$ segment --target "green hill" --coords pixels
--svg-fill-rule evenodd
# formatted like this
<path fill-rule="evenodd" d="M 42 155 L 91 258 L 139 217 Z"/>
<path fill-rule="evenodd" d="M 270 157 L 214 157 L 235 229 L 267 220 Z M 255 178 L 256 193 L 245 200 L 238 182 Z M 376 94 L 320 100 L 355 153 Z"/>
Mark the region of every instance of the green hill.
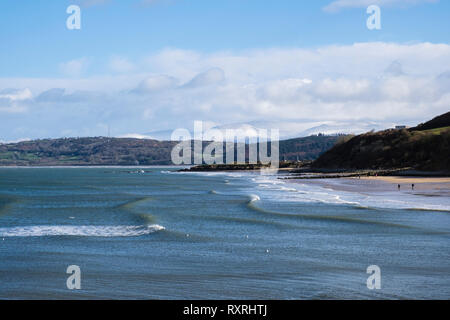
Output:
<path fill-rule="evenodd" d="M 76 166 L 99 165 L 125 165 L 129 166 L 140 165 L 171 165 L 171 151 L 176 142 L 144 139 L 120 138 L 88 137 L 86 138 L 74 138 L 48 139 L 19 142 L 21 143 L 0 144 L 0 166 Z M 312 160 L 333 146 L 341 137 L 321 135 L 280 141 L 280 160 Z"/>
<path fill-rule="evenodd" d="M 356 136 L 346 142 L 337 144 L 317 159 L 313 164 L 313 168 L 334 169 L 387 169 L 404 168 L 408 167 L 419 170 L 428 171 L 450 171 L 450 113 L 447 113 L 430 121 L 410 129 L 398 130 L 388 130 L 377 132 L 371 132 Z"/>
<path fill-rule="evenodd" d="M 337 135 L 329 136 L 318 134 L 320 135 L 316 135 L 302 138 L 298 138 L 280 141 L 279 147 L 280 155 L 280 160 L 288 160 L 292 161 L 301 160 L 315 160 L 322 154 L 334 146 L 338 142 L 346 137 L 342 135 L 336 136 Z"/>
<path fill-rule="evenodd" d="M 28 141 L 17 143 L 0 145 L 0 165 L 7 166 L 16 165 L 14 166 L 83 165 L 155 165 L 170 164 L 170 153 L 175 142 L 162 142 L 154 140 L 142 139 L 91 137 L 93 138 L 75 138 L 51 139 Z"/>
<path fill-rule="evenodd" d="M 441 128 L 450 127 L 450 112 L 448 112 L 444 114 L 434 118 L 431 120 L 425 123 L 421 124 L 414 128 L 410 129 L 412 131 L 421 131 L 433 129 L 437 129 Z"/>

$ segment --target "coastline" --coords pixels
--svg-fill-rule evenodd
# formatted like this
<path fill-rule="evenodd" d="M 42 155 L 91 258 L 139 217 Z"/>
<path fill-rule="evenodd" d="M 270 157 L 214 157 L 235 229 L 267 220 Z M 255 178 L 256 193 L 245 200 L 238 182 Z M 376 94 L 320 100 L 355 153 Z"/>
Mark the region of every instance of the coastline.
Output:
<path fill-rule="evenodd" d="M 369 177 L 365 176 L 360 178 L 366 180 L 381 181 L 390 183 L 401 184 L 405 183 L 412 184 L 426 184 L 435 183 L 439 184 L 443 183 L 446 184 L 450 184 L 450 177 L 437 177 L 429 176 L 431 177 L 421 176 L 417 177 L 411 176 L 387 176 Z"/>
<path fill-rule="evenodd" d="M 356 190 L 365 190 L 359 184 L 389 185 L 385 182 L 359 179 L 308 180 L 278 180 L 279 175 L 229 172 L 217 174 L 171 174 L 167 171 L 155 170 L 145 175 L 128 175 L 115 170 L 88 169 L 64 170 L 55 174 L 48 170 L 30 169 L 3 172 L 1 188 L 4 195 L 0 216 L 2 220 L 2 249 L 10 259 L 1 259 L 0 267 L 17 275 L 17 281 L 2 290 L 2 296 L 13 294 L 27 298 L 67 292 L 69 298 L 72 293 L 60 289 L 60 282 L 51 282 L 61 270 L 61 264 L 72 265 L 74 250 L 89 258 L 98 273 L 106 276 L 93 284 L 86 294 L 100 298 L 122 297 L 149 298 L 174 297 L 247 298 L 249 290 L 259 289 L 249 298 L 286 297 L 285 288 L 291 286 L 295 279 L 285 278 L 285 274 L 309 273 L 316 282 L 298 280 L 294 293 L 303 292 L 305 298 L 317 298 L 317 289 L 324 277 L 332 288 L 326 297 L 339 298 L 341 292 L 356 298 L 367 298 L 367 289 L 356 282 L 366 272 L 367 260 L 377 262 L 381 253 L 389 257 L 392 268 L 389 272 L 401 280 L 407 270 L 408 279 L 414 279 L 414 270 L 429 271 L 437 283 L 448 274 L 446 256 L 441 253 L 448 243 L 450 197 L 422 197 L 394 191 L 367 195 L 356 192 L 341 192 L 326 190 L 315 183 L 354 185 Z M 402 281 L 380 292 L 380 297 L 423 298 L 421 273 L 417 279 L 418 290 L 405 294 L 400 290 Z M 15 262 L 30 259 L 40 261 L 43 250 L 53 263 L 38 263 L 32 275 Z M 447 287 L 443 284 L 431 291 L 430 298 L 445 297 Z M 270 276 L 252 278 L 243 282 L 242 274 L 256 273 Z M 154 288 L 141 281 L 142 277 L 160 280 Z M 113 288 L 122 288 L 119 293 L 103 288 L 106 280 Z M 208 277 L 196 277 L 200 263 Z M 422 257 L 418 260 L 411 247 L 417 248 Z M 48 284 L 41 289 L 35 286 L 42 281 Z M 329 271 L 337 267 L 338 271 L 331 278 Z M 353 263 L 362 266 L 354 272 Z M 17 284 L 25 289 L 17 292 Z M 351 272 L 342 275 L 342 269 Z M 193 287 L 199 295 L 193 296 Z M 216 289 L 228 286 L 225 291 Z M 336 293 L 335 288 L 343 290 Z"/>
<path fill-rule="evenodd" d="M 352 178 L 330 179 L 314 179 L 288 180 L 289 183 L 300 184 L 305 184 L 319 186 L 326 189 L 330 189 L 334 191 L 355 193 L 367 195 L 382 194 L 391 196 L 404 195 L 427 197 L 450 197 L 450 178 L 405 177 L 393 176 L 387 176 L 385 177 L 370 177 Z M 397 188 L 400 184 L 400 189 Z M 414 183 L 414 189 L 412 186 Z"/>

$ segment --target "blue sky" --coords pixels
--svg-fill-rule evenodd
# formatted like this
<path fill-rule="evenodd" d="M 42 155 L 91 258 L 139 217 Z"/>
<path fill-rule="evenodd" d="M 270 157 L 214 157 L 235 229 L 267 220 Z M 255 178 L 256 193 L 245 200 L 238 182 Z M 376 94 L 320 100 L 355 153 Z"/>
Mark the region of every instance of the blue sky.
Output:
<path fill-rule="evenodd" d="M 99 64 L 89 72 L 103 72 L 101 63 L 107 57 L 115 54 L 138 58 L 167 47 L 207 51 L 279 47 L 315 47 L 332 44 L 349 44 L 369 41 L 450 43 L 450 2 L 429 3 L 425 2 L 405 7 L 401 5 L 389 6 L 382 13 L 383 30 L 374 32 L 365 28 L 366 13 L 364 8 L 348 8 L 336 13 L 327 13 L 323 8 L 333 1 L 263 0 L 181 0 L 157 1 L 149 5 L 143 5 L 137 0 L 109 0 L 96 5 L 82 6 L 82 31 L 69 31 L 65 26 L 67 5 L 81 1 L 27 0 L 3 0 L 0 4 L 0 35 L 8 50 L 1 50 L 0 58 L 2 76 L 41 76 L 58 75 L 58 63 L 85 56 L 95 60 Z"/>
<path fill-rule="evenodd" d="M 426 0 L 327 0 L 313 1 L 263 0 L 77 0 L 67 1 L 1 0 L 0 5 L 0 120 L 0 141 L 79 135 L 105 135 L 107 126 L 113 126 L 115 135 L 143 134 L 157 130 L 172 129 L 197 119 L 217 124 L 263 121 L 324 123 L 369 121 L 384 124 L 416 121 L 449 109 L 448 81 L 450 68 L 450 1 Z M 380 4 L 382 15 L 382 30 L 366 29 L 367 5 Z M 71 4 L 81 5 L 81 30 L 66 29 L 67 7 Z M 418 88 L 425 91 L 418 96 Z"/>

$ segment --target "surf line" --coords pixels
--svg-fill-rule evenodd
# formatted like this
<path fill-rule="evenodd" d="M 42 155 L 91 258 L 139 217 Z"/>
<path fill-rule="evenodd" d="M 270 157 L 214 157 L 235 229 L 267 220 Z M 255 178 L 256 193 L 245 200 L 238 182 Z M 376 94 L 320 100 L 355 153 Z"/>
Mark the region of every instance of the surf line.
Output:
<path fill-rule="evenodd" d="M 208 316 L 208 315 L 212 318 L 214 318 L 216 314 L 218 307 L 214 307 L 202 306 L 198 307 L 193 305 L 194 304 L 190 304 L 190 306 L 188 306 L 184 307 L 183 314 L 186 315 L 204 315 Z"/>

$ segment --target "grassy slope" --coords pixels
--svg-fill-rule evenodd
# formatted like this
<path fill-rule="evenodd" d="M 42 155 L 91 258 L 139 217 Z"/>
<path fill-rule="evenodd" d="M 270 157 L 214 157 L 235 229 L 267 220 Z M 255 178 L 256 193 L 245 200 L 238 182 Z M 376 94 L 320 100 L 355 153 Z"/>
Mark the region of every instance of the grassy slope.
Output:
<path fill-rule="evenodd" d="M 419 170 L 434 171 L 450 171 L 450 127 L 446 127 L 429 129 L 421 131 L 413 129 L 411 130 L 388 130 L 374 133 L 372 132 L 357 136 L 345 143 L 339 144 L 321 156 L 314 163 L 314 167 L 318 168 L 343 169 L 385 169 L 411 167 Z"/>

